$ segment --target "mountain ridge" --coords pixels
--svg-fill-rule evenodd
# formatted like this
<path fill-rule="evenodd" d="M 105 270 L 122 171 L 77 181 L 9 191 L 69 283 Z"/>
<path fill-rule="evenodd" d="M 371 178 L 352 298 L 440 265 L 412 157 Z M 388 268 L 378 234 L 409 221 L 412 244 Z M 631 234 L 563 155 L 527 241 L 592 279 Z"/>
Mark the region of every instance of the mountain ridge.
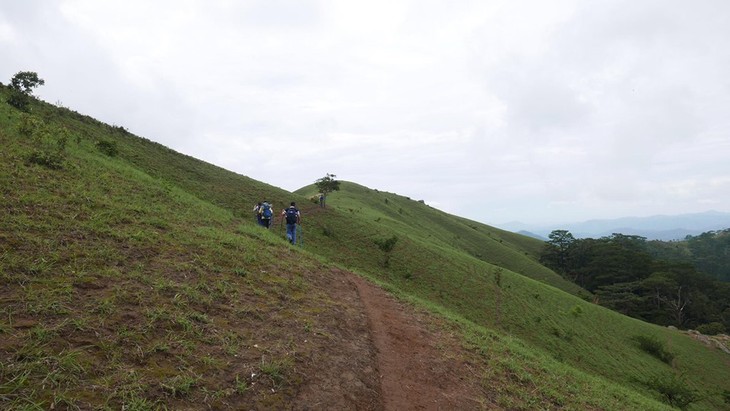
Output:
<path fill-rule="evenodd" d="M 709 231 L 721 230 L 730 227 L 730 213 L 712 210 L 698 213 L 688 213 L 673 215 L 656 215 L 644 217 L 626 217 L 610 219 L 595 219 L 578 222 L 570 222 L 559 224 L 527 224 L 516 221 L 496 225 L 507 230 L 516 232 L 523 231 L 531 232 L 545 238 L 552 230 L 568 230 L 577 238 L 598 238 L 617 233 L 642 236 L 650 240 L 658 240 L 667 241 L 684 239 L 688 235 L 694 236 Z"/>

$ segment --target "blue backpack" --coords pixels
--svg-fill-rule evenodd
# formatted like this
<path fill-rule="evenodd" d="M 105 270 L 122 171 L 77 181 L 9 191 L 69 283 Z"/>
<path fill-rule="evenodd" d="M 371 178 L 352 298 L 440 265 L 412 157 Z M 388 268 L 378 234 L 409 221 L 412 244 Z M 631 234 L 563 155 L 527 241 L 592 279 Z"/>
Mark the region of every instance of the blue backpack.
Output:
<path fill-rule="evenodd" d="M 270 204 L 266 203 L 265 202 L 262 206 L 262 211 L 261 213 L 263 218 L 266 219 L 271 219 L 271 218 L 273 214 L 272 209 Z"/>
<path fill-rule="evenodd" d="M 287 224 L 296 224 L 297 222 L 297 214 L 299 210 L 291 207 L 286 209 L 286 220 Z"/>

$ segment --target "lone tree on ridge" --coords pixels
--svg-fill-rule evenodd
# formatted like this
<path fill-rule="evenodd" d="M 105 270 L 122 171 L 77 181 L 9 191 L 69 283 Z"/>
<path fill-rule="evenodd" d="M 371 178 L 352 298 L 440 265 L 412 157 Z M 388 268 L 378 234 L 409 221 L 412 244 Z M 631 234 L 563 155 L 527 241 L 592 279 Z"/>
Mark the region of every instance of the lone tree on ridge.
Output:
<path fill-rule="evenodd" d="M 17 73 L 12 77 L 10 85 L 11 93 L 7 100 L 9 104 L 21 110 L 26 111 L 29 104 L 33 89 L 45 83 L 43 79 L 39 78 L 37 72 L 26 71 L 22 71 Z"/>
<path fill-rule="evenodd" d="M 339 188 L 340 183 L 337 179 L 335 181 L 336 175 L 328 173 L 327 172 L 326 176 L 315 181 L 315 184 L 322 196 L 321 202 L 321 206 L 324 207 L 326 202 L 327 195 L 334 191 L 339 191 L 340 187 Z"/>

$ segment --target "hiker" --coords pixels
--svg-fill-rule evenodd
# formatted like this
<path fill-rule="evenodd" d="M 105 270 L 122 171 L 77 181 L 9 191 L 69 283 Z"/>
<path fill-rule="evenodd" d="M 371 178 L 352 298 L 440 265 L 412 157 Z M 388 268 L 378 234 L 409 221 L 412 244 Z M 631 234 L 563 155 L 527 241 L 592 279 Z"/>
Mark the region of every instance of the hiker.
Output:
<path fill-rule="evenodd" d="M 262 224 L 261 225 L 266 228 L 269 229 L 271 225 L 271 221 L 273 216 L 273 210 L 271 204 L 265 200 L 259 209 L 259 213 L 261 220 Z"/>
<path fill-rule="evenodd" d="M 259 202 L 254 206 L 253 211 L 254 212 L 257 222 L 257 224 L 261 226 L 263 225 L 262 219 L 260 211 L 261 211 L 262 204 L 263 203 Z"/>
<path fill-rule="evenodd" d="M 286 221 L 286 233 L 288 241 L 292 244 L 296 246 L 296 233 L 297 225 L 300 224 L 300 213 L 296 206 L 295 202 L 291 202 L 290 207 L 282 211 L 282 216 Z"/>
<path fill-rule="evenodd" d="M 325 197 L 324 199 L 324 194 L 320 194 L 319 199 L 319 204 L 322 209 L 325 205 L 324 203 Z"/>

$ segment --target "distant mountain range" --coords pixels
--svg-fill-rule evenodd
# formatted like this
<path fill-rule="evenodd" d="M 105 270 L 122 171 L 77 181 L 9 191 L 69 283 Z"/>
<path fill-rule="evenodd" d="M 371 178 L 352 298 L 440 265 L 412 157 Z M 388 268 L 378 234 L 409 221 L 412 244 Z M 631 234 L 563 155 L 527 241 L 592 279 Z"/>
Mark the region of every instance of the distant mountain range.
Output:
<path fill-rule="evenodd" d="M 513 222 L 496 225 L 500 228 L 543 240 L 554 230 L 568 230 L 577 238 L 598 238 L 617 233 L 642 236 L 650 240 L 661 240 L 666 241 L 683 239 L 688 235 L 696 236 L 704 232 L 730 228 L 730 213 L 714 211 L 708 211 L 701 213 L 674 215 L 658 215 L 647 217 L 627 217 L 615 219 L 598 219 L 580 222 L 539 226 L 526 224 L 519 222 Z"/>

